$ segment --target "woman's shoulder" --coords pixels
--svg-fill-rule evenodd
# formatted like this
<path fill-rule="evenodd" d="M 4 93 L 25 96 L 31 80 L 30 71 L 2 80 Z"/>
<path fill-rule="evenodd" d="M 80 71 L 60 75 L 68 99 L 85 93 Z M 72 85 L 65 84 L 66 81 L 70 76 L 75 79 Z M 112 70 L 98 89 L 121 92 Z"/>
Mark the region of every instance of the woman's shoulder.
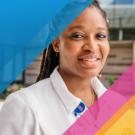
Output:
<path fill-rule="evenodd" d="M 45 111 L 47 110 L 42 107 L 44 107 L 43 105 L 47 106 L 46 105 L 46 100 L 48 103 L 48 98 L 46 98 L 49 92 L 50 91 L 51 91 L 50 81 L 49 79 L 45 79 L 30 86 L 26 88 L 24 88 L 16 92 L 9 95 L 3 105 L 0 111 L 0 134 L 8 133 L 6 132 L 6 127 L 7 127 L 10 133 L 8 134 L 15 134 L 15 132 L 17 133 L 27 134 L 31 134 L 31 130 L 37 124 L 38 118 L 38 114 L 44 113 L 46 115 Z M 22 124 L 23 125 L 25 125 L 25 127 L 23 127 L 24 130 L 22 131 Z M 24 131 L 26 132 L 24 133 L 23 131 Z M 39 113 L 40 111 L 41 113 Z"/>
<path fill-rule="evenodd" d="M 47 103 L 49 99 L 48 96 L 52 96 L 54 92 L 53 91 L 53 87 L 51 86 L 51 82 L 49 78 L 47 79 L 45 79 L 38 82 L 32 85 L 25 88 L 23 88 L 20 90 L 16 92 L 15 92 L 8 96 L 5 103 L 7 102 L 11 102 L 12 100 L 12 104 L 14 101 L 14 105 L 15 104 L 20 101 L 24 102 L 23 103 L 23 105 L 24 105 L 31 108 L 36 108 L 40 106 L 44 101 L 44 105 L 46 101 Z"/>
<path fill-rule="evenodd" d="M 49 91 L 50 90 L 47 90 L 52 88 L 50 78 L 46 78 L 48 79 L 44 79 L 38 82 L 34 83 L 34 84 L 21 89 L 13 94 L 20 94 L 33 95 L 37 95 L 42 93 L 42 95 L 45 91 L 45 93 Z"/>

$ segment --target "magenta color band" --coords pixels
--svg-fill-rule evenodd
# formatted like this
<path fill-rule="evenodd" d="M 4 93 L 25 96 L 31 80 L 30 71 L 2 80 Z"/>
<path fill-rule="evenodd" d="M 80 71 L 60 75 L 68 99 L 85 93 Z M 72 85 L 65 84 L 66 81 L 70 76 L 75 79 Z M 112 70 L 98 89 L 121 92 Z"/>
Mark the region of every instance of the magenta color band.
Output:
<path fill-rule="evenodd" d="M 95 135 L 96 132 L 111 118 L 112 118 L 115 113 L 135 94 L 135 64 L 133 64 L 123 75 L 119 77 L 119 78 L 107 91 L 104 95 L 100 97 L 100 99 L 94 103 L 94 105 L 89 108 L 75 123 L 63 134 L 66 135 Z"/>

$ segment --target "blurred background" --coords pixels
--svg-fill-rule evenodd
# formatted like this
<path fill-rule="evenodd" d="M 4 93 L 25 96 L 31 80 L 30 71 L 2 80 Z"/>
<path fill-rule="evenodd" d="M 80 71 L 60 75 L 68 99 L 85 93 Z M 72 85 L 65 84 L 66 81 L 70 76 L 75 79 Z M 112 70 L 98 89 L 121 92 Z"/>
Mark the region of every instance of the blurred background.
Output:
<path fill-rule="evenodd" d="M 101 5 L 107 13 L 110 25 L 110 43 L 111 51 L 107 61 L 107 63 L 103 71 L 103 76 L 102 74 L 101 80 L 106 87 L 108 87 L 113 84 L 116 79 L 131 65 L 132 65 L 135 60 L 135 0 L 99 0 L 101 4 Z M 42 59 L 42 52 L 41 55 L 34 60 L 23 72 L 19 77 L 17 77 L 15 81 L 11 83 L 11 84 L 4 92 L 0 94 L 0 108 L 2 103 L 2 101 L 10 94 L 22 88 L 30 85 L 34 83 L 35 83 L 37 77 L 39 73 L 41 61 Z M 13 75 L 14 77 L 14 72 L 15 68 L 13 68 Z M 4 80 L 1 82 L 0 83 L 4 83 Z M 25 57 L 23 57 L 23 58 L 25 62 Z M 2 79 L 2 74 L 1 77 Z"/>

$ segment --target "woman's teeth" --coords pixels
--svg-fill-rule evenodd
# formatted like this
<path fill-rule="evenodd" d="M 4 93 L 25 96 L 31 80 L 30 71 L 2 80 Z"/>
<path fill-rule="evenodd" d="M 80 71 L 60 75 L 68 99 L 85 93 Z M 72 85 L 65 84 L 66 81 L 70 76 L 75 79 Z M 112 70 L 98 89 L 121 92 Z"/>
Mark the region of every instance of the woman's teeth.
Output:
<path fill-rule="evenodd" d="M 88 59 L 81 59 L 85 61 L 93 62 L 97 61 L 97 58 L 90 58 Z"/>

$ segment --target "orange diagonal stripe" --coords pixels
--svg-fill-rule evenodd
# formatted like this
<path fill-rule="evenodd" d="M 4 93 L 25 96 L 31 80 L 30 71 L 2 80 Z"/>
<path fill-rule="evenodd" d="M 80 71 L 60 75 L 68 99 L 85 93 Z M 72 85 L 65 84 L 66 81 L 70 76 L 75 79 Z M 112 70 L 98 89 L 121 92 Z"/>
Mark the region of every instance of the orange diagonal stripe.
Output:
<path fill-rule="evenodd" d="M 107 131 L 108 130 L 112 127 L 112 125 L 116 124 L 114 123 L 118 121 L 120 117 L 122 117 L 125 112 L 132 106 L 135 105 L 135 95 L 131 97 L 127 102 L 127 103 L 124 104 L 117 113 L 113 115 L 113 117 L 108 120 L 101 128 L 102 129 L 98 129 L 100 130 L 95 134 L 98 135 L 104 135 Z"/>

